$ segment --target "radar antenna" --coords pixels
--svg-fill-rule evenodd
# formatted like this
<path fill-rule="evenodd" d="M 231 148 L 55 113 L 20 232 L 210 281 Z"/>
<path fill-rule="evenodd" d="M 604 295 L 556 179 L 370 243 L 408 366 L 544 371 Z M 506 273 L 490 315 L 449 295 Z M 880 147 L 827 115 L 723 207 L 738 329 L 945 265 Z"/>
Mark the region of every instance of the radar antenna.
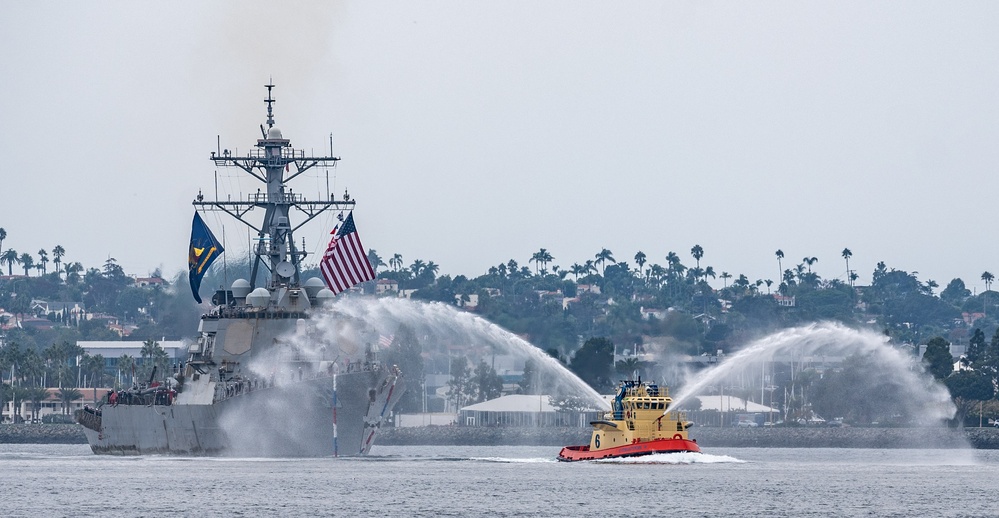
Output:
<path fill-rule="evenodd" d="M 271 289 L 281 286 L 293 287 L 300 286 L 300 272 L 302 261 L 308 254 L 304 249 L 300 250 L 296 247 L 293 237 L 294 232 L 326 210 L 333 208 L 343 210 L 353 208 L 355 202 L 346 195 L 343 200 L 309 200 L 289 187 L 288 182 L 315 166 L 335 167 L 340 157 L 307 155 L 305 151 L 293 149 L 289 139 L 284 138 L 280 130 L 274 126 L 272 89 L 275 85 L 267 83 L 267 131 L 261 124 L 262 138 L 257 141 L 256 148 L 241 157 L 229 152 L 222 153 L 212 152 L 210 158 L 218 167 L 237 167 L 266 186 L 243 199 L 206 200 L 200 192 L 193 204 L 198 208 L 225 212 L 257 233 L 250 283 L 252 288 L 256 288 L 258 268 L 263 265 L 271 274 L 266 288 Z M 245 216 L 255 208 L 264 208 L 263 221 L 259 224 L 249 221 Z M 290 217 L 293 208 L 304 216 L 304 220 L 293 225 Z"/>

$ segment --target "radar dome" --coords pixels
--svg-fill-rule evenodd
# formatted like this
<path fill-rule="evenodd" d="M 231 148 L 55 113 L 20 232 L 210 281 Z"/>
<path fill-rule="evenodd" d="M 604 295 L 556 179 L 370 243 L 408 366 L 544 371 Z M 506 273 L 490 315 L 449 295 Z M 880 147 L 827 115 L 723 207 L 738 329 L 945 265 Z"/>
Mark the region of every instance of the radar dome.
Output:
<path fill-rule="evenodd" d="M 327 288 L 322 288 L 318 293 L 316 297 L 317 301 L 319 305 L 324 305 L 335 298 L 335 294 Z"/>
<path fill-rule="evenodd" d="M 250 283 L 246 280 L 241 278 L 234 281 L 231 286 L 232 293 L 235 298 L 246 298 L 251 290 Z"/>
<path fill-rule="evenodd" d="M 246 297 L 248 306 L 262 307 L 267 306 L 270 299 L 270 292 L 265 288 L 261 287 L 254 290 Z"/>
<path fill-rule="evenodd" d="M 282 133 L 280 129 L 276 127 L 272 127 L 268 129 L 267 138 L 270 139 L 283 139 Z"/>
<path fill-rule="evenodd" d="M 307 280 L 304 284 L 305 290 L 310 299 L 315 299 L 317 295 L 321 290 L 325 288 L 325 283 L 320 279 L 316 277 L 312 277 Z"/>

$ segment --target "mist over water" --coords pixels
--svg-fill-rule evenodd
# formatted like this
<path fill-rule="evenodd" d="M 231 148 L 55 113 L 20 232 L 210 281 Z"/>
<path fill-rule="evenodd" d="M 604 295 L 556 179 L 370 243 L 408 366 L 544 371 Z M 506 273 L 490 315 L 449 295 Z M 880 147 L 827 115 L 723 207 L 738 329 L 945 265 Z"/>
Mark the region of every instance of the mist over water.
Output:
<path fill-rule="evenodd" d="M 437 363 L 436 372 L 446 373 L 449 361 L 468 359 L 473 370 L 478 361 L 490 362 L 492 356 L 509 356 L 520 362 L 533 361 L 540 388 L 550 394 L 566 394 L 579 397 L 597 409 L 607 409 L 608 405 L 599 394 L 549 355 L 521 338 L 482 318 L 441 303 L 427 303 L 402 299 L 347 296 L 337 299 L 332 305 L 315 312 L 309 320 L 300 320 L 284 334 L 275 337 L 272 345 L 260 351 L 242 365 L 243 375 L 283 389 L 259 391 L 253 394 L 253 403 L 230 407 L 220 418 L 220 425 L 229 437 L 233 453 L 269 456 L 285 454 L 285 445 L 308 441 L 316 424 L 301 418 L 301 401 L 312 400 L 317 390 L 332 392 L 331 373 L 358 372 L 369 361 L 383 361 L 390 355 L 397 362 L 400 355 L 391 355 L 391 337 L 404 331 L 417 341 L 423 354 L 412 359 L 425 365 L 398 364 L 404 379 L 408 372 L 427 372 L 427 358 L 445 358 L 443 365 Z M 357 453 L 357 439 L 340 433 L 340 450 L 342 454 Z M 261 416 L 274 425 L 264 433 L 261 429 Z"/>
<path fill-rule="evenodd" d="M 952 418 L 956 411 L 947 389 L 926 373 L 916 358 L 888 345 L 885 336 L 869 331 L 853 329 L 837 323 L 824 322 L 783 330 L 750 343 L 747 347 L 726 358 L 716 366 L 698 373 L 681 388 L 674 399 L 673 406 L 679 408 L 693 396 L 702 394 L 709 387 L 726 385 L 741 376 L 756 374 L 770 361 L 798 363 L 859 355 L 882 375 L 863 380 L 848 388 L 861 398 L 881 398 L 890 397 L 882 390 L 888 382 L 901 397 L 895 397 L 890 402 L 903 415 L 914 416 L 917 423 L 928 425 L 941 425 L 944 420 Z"/>

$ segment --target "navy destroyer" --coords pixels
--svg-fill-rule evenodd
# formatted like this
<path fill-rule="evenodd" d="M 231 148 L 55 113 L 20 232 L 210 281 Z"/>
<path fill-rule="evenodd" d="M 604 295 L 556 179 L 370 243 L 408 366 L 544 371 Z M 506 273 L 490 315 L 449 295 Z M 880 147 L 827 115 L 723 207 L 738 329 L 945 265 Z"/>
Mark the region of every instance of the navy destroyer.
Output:
<path fill-rule="evenodd" d="M 250 279 L 236 279 L 229 288 L 215 291 L 211 310 L 201 318 L 197 342 L 192 343 L 184 368 L 158 382 L 153 375 L 141 385 L 110 392 L 98 407 L 75 412 L 93 451 L 99 454 L 142 454 L 292 456 L 361 455 L 369 452 L 378 431 L 403 393 L 400 369 L 380 363 L 370 344 L 379 337 L 364 336 L 363 324 L 339 333 L 326 306 L 338 293 L 374 275 L 369 265 L 349 264 L 365 258 L 342 251 L 356 235 L 351 211 L 355 202 L 349 197 L 308 200 L 287 184 L 310 168 L 336 166 L 337 156 L 314 156 L 293 148 L 274 123 L 272 88 L 269 83 L 266 97 L 267 118 L 254 149 L 243 155 L 219 148 L 210 158 L 216 166 L 236 168 L 263 184 L 261 189 L 239 199 L 208 200 L 200 191 L 193 203 L 196 208 L 189 262 L 193 294 L 200 303 L 198 291 L 205 270 L 223 250 L 197 212 L 220 211 L 256 232 Z M 321 262 L 324 281 L 316 276 L 302 282 L 302 263 L 308 254 L 294 243 L 294 231 L 327 210 L 339 211 L 342 223 Z M 264 210 L 262 221 L 255 222 L 248 217 L 255 208 Z M 303 220 L 293 224 L 292 215 Z M 359 240 L 352 243 L 360 251 Z"/>

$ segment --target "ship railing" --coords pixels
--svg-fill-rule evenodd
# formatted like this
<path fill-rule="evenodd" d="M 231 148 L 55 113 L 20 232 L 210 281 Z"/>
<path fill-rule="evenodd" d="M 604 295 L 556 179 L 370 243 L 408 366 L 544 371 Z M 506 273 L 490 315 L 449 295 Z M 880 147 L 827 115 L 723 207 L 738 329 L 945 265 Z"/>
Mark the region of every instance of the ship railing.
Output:
<path fill-rule="evenodd" d="M 300 311 L 288 311 L 288 309 L 263 307 L 264 308 L 251 308 L 243 306 L 230 307 L 228 306 L 220 306 L 208 315 L 215 317 L 224 318 L 276 318 L 280 319 L 293 318 L 308 318 L 308 314 Z"/>
<path fill-rule="evenodd" d="M 266 149 L 254 149 L 249 151 L 246 156 L 257 161 L 263 165 L 268 166 L 283 166 L 290 162 L 297 160 L 303 160 L 307 158 L 304 150 L 287 147 L 280 149 L 280 156 L 269 155 Z"/>
<path fill-rule="evenodd" d="M 215 389 L 214 401 L 217 402 L 224 400 L 257 390 L 266 386 L 264 382 L 260 382 L 256 380 L 241 378 L 242 379 L 224 380 L 216 384 Z"/>
<path fill-rule="evenodd" d="M 283 204 L 289 204 L 304 203 L 306 200 L 305 196 L 302 194 L 292 192 L 280 193 L 274 196 L 268 196 L 268 193 L 262 192 L 258 192 L 256 193 L 252 193 L 247 196 L 247 201 L 252 203 L 261 205 L 270 203 Z"/>
<path fill-rule="evenodd" d="M 680 411 L 667 411 L 664 415 L 663 419 L 669 421 L 686 422 L 687 418 L 686 412 Z"/>

